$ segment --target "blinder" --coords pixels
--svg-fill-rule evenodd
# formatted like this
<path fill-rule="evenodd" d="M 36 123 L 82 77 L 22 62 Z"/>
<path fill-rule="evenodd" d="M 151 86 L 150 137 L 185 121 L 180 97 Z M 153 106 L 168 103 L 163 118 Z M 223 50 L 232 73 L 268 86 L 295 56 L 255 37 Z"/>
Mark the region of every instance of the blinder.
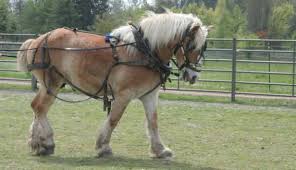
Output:
<path fill-rule="evenodd" d="M 181 70 L 185 67 L 189 68 L 197 72 L 201 72 L 200 71 L 197 67 L 202 57 L 204 60 L 205 56 L 204 52 L 205 52 L 207 48 L 207 42 L 206 40 L 199 52 L 199 56 L 200 56 L 195 64 L 190 63 L 189 56 L 188 56 L 190 52 L 191 52 L 196 48 L 196 44 L 195 46 L 194 42 L 192 38 L 189 42 L 188 41 L 185 45 L 185 39 L 190 36 L 189 31 L 191 25 L 190 23 L 186 30 L 184 34 L 183 35 L 182 40 L 177 44 L 176 45 L 174 49 L 173 54 L 176 55 L 177 51 L 181 49 L 183 53 L 185 59 L 184 64 L 179 67 L 179 70 Z"/>

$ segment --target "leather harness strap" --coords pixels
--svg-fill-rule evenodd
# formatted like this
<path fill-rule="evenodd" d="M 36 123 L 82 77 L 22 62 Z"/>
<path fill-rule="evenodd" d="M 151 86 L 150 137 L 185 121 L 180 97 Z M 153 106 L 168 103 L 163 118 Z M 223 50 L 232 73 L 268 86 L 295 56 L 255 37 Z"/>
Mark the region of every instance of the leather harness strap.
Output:
<path fill-rule="evenodd" d="M 31 71 L 35 69 L 47 69 L 50 65 L 50 60 L 48 57 L 48 62 L 46 62 L 46 56 L 49 56 L 49 51 L 45 49 L 49 48 L 48 47 L 47 44 L 48 38 L 51 34 L 51 32 L 50 32 L 45 36 L 44 43 L 44 44 L 42 48 L 40 49 L 42 50 L 41 53 L 41 62 L 39 63 L 35 63 L 36 56 L 36 52 L 37 53 L 39 48 L 36 48 L 33 52 L 33 57 L 31 62 L 32 63 L 27 65 L 28 70 Z"/>

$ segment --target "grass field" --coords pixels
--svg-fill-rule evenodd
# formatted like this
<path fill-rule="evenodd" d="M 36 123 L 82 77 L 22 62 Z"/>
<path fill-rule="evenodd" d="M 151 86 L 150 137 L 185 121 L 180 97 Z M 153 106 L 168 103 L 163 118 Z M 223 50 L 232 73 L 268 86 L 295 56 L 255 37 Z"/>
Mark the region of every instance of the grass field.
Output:
<path fill-rule="evenodd" d="M 144 111 L 142 105 L 137 101 L 132 102 L 127 109 L 112 138 L 114 157 L 102 159 L 95 158 L 96 154 L 94 148 L 97 131 L 106 116 L 102 109 L 101 104 L 93 100 L 77 104 L 69 104 L 57 101 L 49 113 L 49 118 L 55 131 L 56 153 L 49 157 L 36 157 L 30 155 L 26 142 L 29 126 L 32 120 L 32 114 L 29 106 L 33 95 L 28 93 L 1 92 L 0 93 L 0 169 L 132 169 L 260 169 L 294 169 L 296 165 L 295 161 L 296 157 L 296 117 L 295 104 L 288 107 L 274 107 L 270 105 L 277 105 L 279 101 L 267 102 L 266 106 L 260 106 L 241 104 L 193 102 L 202 98 L 188 97 L 186 101 L 174 101 L 179 97 L 168 95 L 161 96 L 169 100 L 161 100 L 159 107 L 159 127 L 163 140 L 175 153 L 175 158 L 169 163 L 158 160 L 154 160 L 148 157 L 148 143 L 145 135 L 144 124 Z"/>

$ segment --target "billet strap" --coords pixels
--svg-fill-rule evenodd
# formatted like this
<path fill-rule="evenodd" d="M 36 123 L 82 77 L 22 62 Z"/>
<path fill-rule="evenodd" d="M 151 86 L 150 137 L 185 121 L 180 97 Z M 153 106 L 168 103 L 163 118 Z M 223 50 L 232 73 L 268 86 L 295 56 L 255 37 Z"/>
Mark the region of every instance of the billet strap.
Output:
<path fill-rule="evenodd" d="M 46 54 L 49 58 L 49 51 L 47 49 L 47 45 L 48 37 L 50 36 L 51 32 L 49 32 L 46 36 L 44 40 L 45 45 L 42 47 L 41 48 L 42 52 L 41 50 L 41 63 L 35 63 L 37 51 L 38 51 L 39 47 L 35 48 L 34 47 L 32 62 L 31 60 L 31 64 L 28 64 L 27 67 L 29 71 L 31 71 L 35 69 L 45 69 L 49 68 L 50 64 L 50 57 L 49 60 L 48 58 L 49 62 L 45 62 L 46 58 Z M 38 47 L 40 45 L 39 43 Z"/>
<path fill-rule="evenodd" d="M 37 69 L 45 69 L 49 68 L 50 64 L 48 63 L 36 63 L 32 64 L 28 64 L 27 67 L 29 71 L 31 71 Z"/>
<path fill-rule="evenodd" d="M 49 69 L 51 70 L 49 71 L 53 71 L 57 74 L 62 78 L 64 79 L 64 81 L 74 89 L 75 89 L 88 96 L 95 99 L 102 99 L 96 95 L 101 92 L 103 88 L 103 87 L 100 88 L 96 94 L 91 94 L 85 91 L 79 87 L 75 85 L 69 80 L 59 71 L 57 69 L 55 66 L 51 65 Z M 49 87 L 46 88 L 49 89 Z"/>

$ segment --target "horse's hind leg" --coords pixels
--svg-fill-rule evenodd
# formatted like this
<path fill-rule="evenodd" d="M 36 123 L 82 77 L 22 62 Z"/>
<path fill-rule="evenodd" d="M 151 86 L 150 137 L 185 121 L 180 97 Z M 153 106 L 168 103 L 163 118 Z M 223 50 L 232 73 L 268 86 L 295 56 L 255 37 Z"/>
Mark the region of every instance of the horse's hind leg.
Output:
<path fill-rule="evenodd" d="M 53 138 L 53 131 L 51 127 L 47 117 L 47 113 L 50 107 L 53 103 L 55 99 L 55 97 L 47 93 L 47 89 L 43 83 L 42 74 L 35 74 L 42 72 L 37 70 L 34 75 L 40 80 L 40 87 L 38 92 L 31 104 L 34 114 L 33 122 L 32 122 L 30 130 L 30 134 L 28 142 L 32 150 L 33 154 L 40 155 L 49 155 L 54 153 L 54 148 L 55 146 Z M 56 79 L 52 79 L 50 84 L 51 84 L 50 88 L 53 93 L 56 94 L 61 84 L 62 83 L 57 83 Z"/>
<path fill-rule="evenodd" d="M 112 155 L 112 150 L 109 144 L 110 142 L 111 135 L 113 131 L 118 123 L 126 107 L 130 101 L 126 94 L 121 96 L 115 96 L 115 100 L 112 104 L 112 108 L 103 126 L 100 131 L 96 144 L 96 149 L 98 153 L 98 157 L 103 157 L 107 156 Z"/>
<path fill-rule="evenodd" d="M 151 153 L 154 155 L 151 155 L 157 158 L 169 158 L 173 156 L 172 151 L 168 148 L 165 147 L 162 142 L 158 131 L 157 116 L 157 111 L 156 111 L 158 99 L 158 89 L 157 89 L 152 92 L 141 98 L 140 99 L 142 102 L 144 106 L 147 120 L 147 133 L 151 143 Z"/>

